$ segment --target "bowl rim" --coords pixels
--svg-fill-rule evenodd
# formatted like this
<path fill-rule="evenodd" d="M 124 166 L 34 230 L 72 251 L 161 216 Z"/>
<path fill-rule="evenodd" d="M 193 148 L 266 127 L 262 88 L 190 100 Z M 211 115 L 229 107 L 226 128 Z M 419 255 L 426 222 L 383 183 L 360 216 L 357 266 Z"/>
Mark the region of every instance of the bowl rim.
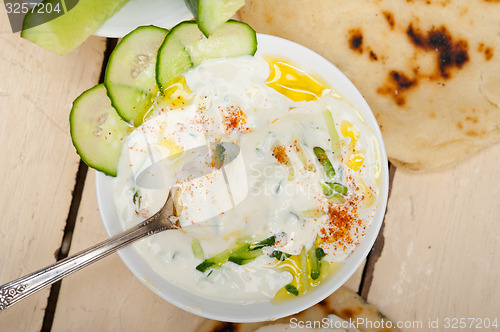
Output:
<path fill-rule="evenodd" d="M 257 33 L 259 47 L 256 54 L 274 56 L 287 59 L 303 68 L 306 72 L 314 73 L 352 104 L 361 114 L 377 140 L 381 162 L 381 174 L 379 204 L 371 223 L 367 228 L 365 236 L 337 272 L 312 291 L 293 300 L 280 303 L 262 302 L 237 304 L 233 302 L 207 299 L 187 291 L 169 282 L 155 272 L 141 257 L 138 251 L 131 245 L 118 251 L 119 256 L 131 272 L 152 291 L 170 303 L 184 310 L 203 317 L 216 320 L 230 322 L 255 322 L 278 319 L 297 313 L 314 305 L 323 300 L 345 283 L 357 270 L 369 253 L 377 237 L 384 219 L 387 204 L 389 188 L 389 175 L 387 157 L 380 129 L 374 116 L 369 106 L 361 94 L 354 85 L 337 67 L 315 52 L 299 44 L 279 37 Z M 121 226 L 114 208 L 112 184 L 113 178 L 96 171 L 96 193 L 99 212 L 108 236 L 113 236 L 124 230 Z"/>

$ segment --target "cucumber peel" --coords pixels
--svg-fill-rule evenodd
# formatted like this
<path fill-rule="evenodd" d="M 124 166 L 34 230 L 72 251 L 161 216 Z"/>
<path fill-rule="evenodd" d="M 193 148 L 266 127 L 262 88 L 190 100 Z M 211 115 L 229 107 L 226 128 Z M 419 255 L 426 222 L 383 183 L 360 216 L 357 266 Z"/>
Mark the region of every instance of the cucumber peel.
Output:
<path fill-rule="evenodd" d="M 245 4 L 245 0 L 216 0 L 218 1 L 210 0 L 185 0 L 185 3 L 195 18 L 199 28 L 203 32 L 206 37 L 208 37 L 220 26 L 227 21 Z"/>
<path fill-rule="evenodd" d="M 116 176 L 119 159 L 123 142 L 126 136 L 130 133 L 131 129 L 121 118 L 116 112 L 107 96 L 104 84 L 100 84 L 84 92 L 74 101 L 70 116 L 70 130 L 73 143 L 78 153 L 87 165 L 108 175 Z"/>

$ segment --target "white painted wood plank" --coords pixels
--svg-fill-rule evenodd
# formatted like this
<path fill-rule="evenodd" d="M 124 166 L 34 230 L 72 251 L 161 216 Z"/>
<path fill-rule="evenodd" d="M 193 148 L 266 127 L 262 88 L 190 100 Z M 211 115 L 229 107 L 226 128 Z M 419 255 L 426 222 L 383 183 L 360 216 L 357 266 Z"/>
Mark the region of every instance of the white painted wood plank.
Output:
<path fill-rule="evenodd" d="M 417 320 L 427 324 L 429 320 L 439 319 L 441 331 L 446 318 L 481 318 L 500 319 L 500 183 L 498 174 L 500 161 L 500 143 L 473 156 L 451 169 L 426 174 L 410 173 L 398 169 L 395 176 L 385 226 L 385 246 L 379 260 L 376 264 L 374 277 L 368 299 L 394 320 L 408 321 Z M 404 329 L 410 332 L 417 329 Z"/>
<path fill-rule="evenodd" d="M 0 209 L 2 216 L 0 223 L 0 285 L 54 262 L 56 251 L 60 245 L 71 199 L 79 159 L 74 150 L 70 139 L 68 118 L 72 100 L 81 92 L 98 81 L 105 46 L 102 38 L 93 38 L 73 53 L 64 57 L 52 54 L 12 33 L 6 16 L 3 12 L 0 17 L 0 122 Z M 0 313 L 0 331 L 40 331 L 49 292 L 47 289 Z"/>

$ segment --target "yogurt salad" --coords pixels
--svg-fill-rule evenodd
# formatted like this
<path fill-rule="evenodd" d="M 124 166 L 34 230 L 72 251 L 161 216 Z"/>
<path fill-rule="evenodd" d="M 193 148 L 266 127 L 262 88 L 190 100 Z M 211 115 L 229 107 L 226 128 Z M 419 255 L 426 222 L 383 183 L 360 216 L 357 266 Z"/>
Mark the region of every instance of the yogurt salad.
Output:
<path fill-rule="evenodd" d="M 291 60 L 270 54 L 252 55 L 205 61 L 172 82 L 164 95 L 156 98 L 143 123 L 125 138 L 116 177 L 113 181 L 116 211 L 123 228 L 129 228 L 154 214 L 165 202 L 169 188 L 142 188 L 136 179 L 152 162 L 211 143 L 230 142 L 240 147 L 239 163 L 231 185 L 232 194 L 241 197 L 232 209 L 204 220 L 195 219 L 190 211 L 198 208 L 189 205 L 189 201 L 198 194 L 208 206 L 217 206 L 219 194 L 206 191 L 210 178 L 183 186 L 179 198 L 185 208 L 179 214 L 180 229 L 156 234 L 134 244 L 136 250 L 158 274 L 179 287 L 198 296 L 216 300 L 245 303 L 286 301 L 309 293 L 335 274 L 365 236 L 383 200 L 383 158 L 377 137 L 360 112 L 322 79 L 318 72 L 306 72 Z M 169 172 L 175 174 L 179 165 L 172 161 Z"/>

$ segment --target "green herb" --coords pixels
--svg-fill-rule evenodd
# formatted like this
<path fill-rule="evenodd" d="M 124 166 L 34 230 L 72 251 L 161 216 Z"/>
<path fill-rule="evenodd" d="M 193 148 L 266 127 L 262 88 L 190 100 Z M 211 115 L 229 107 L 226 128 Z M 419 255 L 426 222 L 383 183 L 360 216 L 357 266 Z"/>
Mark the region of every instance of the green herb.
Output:
<path fill-rule="evenodd" d="M 285 286 L 286 291 L 287 291 L 292 294 L 296 296 L 300 295 L 299 294 L 299 293 L 296 287 L 290 284 L 289 284 Z"/>
<path fill-rule="evenodd" d="M 219 144 L 216 144 L 215 150 L 212 156 L 212 161 L 214 168 L 219 169 L 222 167 L 226 158 L 226 150 L 221 143 L 217 143 Z"/>
<path fill-rule="evenodd" d="M 275 236 L 271 236 L 271 237 L 265 239 L 257 243 L 250 245 L 250 250 L 253 250 L 261 248 L 267 246 L 271 246 L 275 244 Z"/>
<path fill-rule="evenodd" d="M 326 255 L 323 249 L 319 247 L 317 247 L 315 251 L 316 256 L 318 260 L 319 260 L 326 256 Z"/>
<path fill-rule="evenodd" d="M 141 196 L 139 190 L 136 190 L 133 196 L 133 204 L 138 205 L 140 208 L 141 202 Z"/>
<path fill-rule="evenodd" d="M 283 261 L 290 257 L 291 255 L 278 250 L 274 250 L 271 254 L 270 257 L 273 257 L 279 260 L 279 261 Z"/>

